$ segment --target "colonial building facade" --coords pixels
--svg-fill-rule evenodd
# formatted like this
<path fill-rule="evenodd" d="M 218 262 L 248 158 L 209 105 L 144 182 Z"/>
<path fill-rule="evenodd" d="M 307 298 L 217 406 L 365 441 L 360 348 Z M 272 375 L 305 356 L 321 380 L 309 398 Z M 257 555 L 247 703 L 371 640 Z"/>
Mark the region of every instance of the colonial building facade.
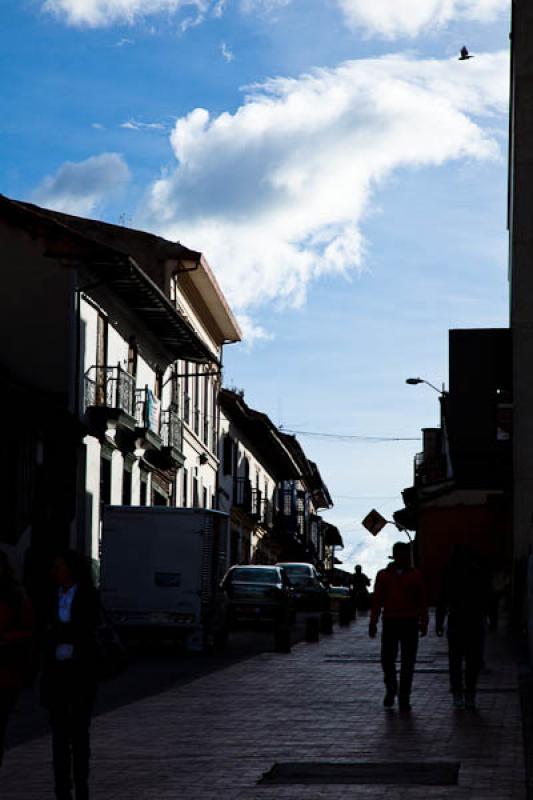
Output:
<path fill-rule="evenodd" d="M 12 442 L 11 456 L 24 481 L 13 478 L 3 486 L 17 485 L 20 496 L 12 526 L 2 536 L 20 557 L 31 547 L 35 553 L 71 544 L 98 560 L 102 509 L 107 504 L 216 506 L 219 426 L 217 397 L 223 344 L 241 339 L 239 328 L 204 257 L 199 253 L 148 234 L 54 212 L 0 198 L 0 232 L 4 246 L 4 269 L 2 313 L 3 339 L 0 354 L 4 382 L 12 386 L 11 397 L 22 396 L 14 410 L 14 422 L 23 414 L 19 427 L 32 430 L 26 442 Z M 38 396 L 47 413 L 29 415 L 21 410 Z"/>

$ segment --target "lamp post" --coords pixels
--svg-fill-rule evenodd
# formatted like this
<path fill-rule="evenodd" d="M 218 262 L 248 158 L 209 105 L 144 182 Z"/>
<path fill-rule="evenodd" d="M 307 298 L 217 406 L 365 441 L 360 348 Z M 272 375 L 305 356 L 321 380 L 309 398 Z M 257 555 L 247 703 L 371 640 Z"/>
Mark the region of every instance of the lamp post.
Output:
<path fill-rule="evenodd" d="M 433 384 L 426 380 L 419 377 L 414 378 L 408 378 L 405 380 L 406 384 L 412 385 L 425 384 L 429 386 L 436 391 L 442 396 L 446 394 L 445 386 L 444 382 L 442 385 L 442 389 L 440 389 Z"/>

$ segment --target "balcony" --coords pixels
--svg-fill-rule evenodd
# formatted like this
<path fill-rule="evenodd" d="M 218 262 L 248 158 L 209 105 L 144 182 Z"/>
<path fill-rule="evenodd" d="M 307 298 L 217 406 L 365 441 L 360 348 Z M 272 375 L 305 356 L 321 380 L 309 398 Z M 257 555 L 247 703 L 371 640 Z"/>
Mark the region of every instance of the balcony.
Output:
<path fill-rule="evenodd" d="M 161 422 L 161 405 L 160 401 L 147 386 L 143 389 L 137 389 L 135 392 L 135 402 L 136 436 L 140 440 L 137 445 L 145 450 L 160 450 L 162 442 L 160 434 Z"/>
<path fill-rule="evenodd" d="M 262 502 L 262 507 L 261 522 L 264 527 L 270 530 L 273 526 L 274 520 L 274 507 L 272 502 L 265 498 Z"/>
<path fill-rule="evenodd" d="M 242 477 L 234 478 L 233 491 L 233 505 L 245 513 L 250 514 L 252 510 L 252 494 L 251 483 L 249 479 Z"/>
<path fill-rule="evenodd" d="M 414 464 L 414 485 L 418 487 L 428 486 L 441 483 L 447 480 L 447 465 L 446 458 L 444 454 L 427 455 L 423 452 L 415 455 Z"/>
<path fill-rule="evenodd" d="M 113 367 L 94 365 L 84 375 L 84 411 L 87 417 L 89 428 L 98 435 L 103 435 L 107 429 L 111 428 L 135 431 L 135 379 L 119 365 Z"/>
<path fill-rule="evenodd" d="M 284 532 L 295 534 L 298 530 L 298 517 L 297 513 L 294 493 L 292 489 L 280 489 L 278 493 L 278 500 L 279 508 L 277 520 L 280 527 Z"/>
<path fill-rule="evenodd" d="M 161 446 L 159 450 L 153 450 L 146 453 L 146 458 L 148 462 L 158 469 L 167 470 L 174 470 L 184 465 L 185 461 L 185 457 L 183 453 L 183 422 L 180 418 L 176 406 L 169 406 L 171 407 L 161 412 L 160 419 L 160 438 Z"/>
<path fill-rule="evenodd" d="M 260 490 L 256 488 L 251 488 L 251 507 L 250 514 L 254 519 L 258 523 L 262 522 L 262 494 Z"/>

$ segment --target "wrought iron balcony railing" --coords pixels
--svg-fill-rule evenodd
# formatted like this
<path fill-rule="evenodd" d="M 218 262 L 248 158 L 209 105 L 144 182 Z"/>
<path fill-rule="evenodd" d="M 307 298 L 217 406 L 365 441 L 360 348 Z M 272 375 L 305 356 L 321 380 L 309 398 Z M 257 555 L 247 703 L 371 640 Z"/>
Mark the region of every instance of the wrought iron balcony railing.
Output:
<path fill-rule="evenodd" d="M 135 412 L 136 423 L 139 428 L 143 428 L 149 430 L 157 435 L 160 435 L 161 419 L 161 404 L 159 400 L 147 386 L 143 389 L 139 389 L 135 390 Z"/>
<path fill-rule="evenodd" d="M 257 522 L 262 522 L 262 494 L 260 490 L 256 488 L 251 488 L 251 507 L 250 512 L 252 517 L 254 517 Z"/>
<path fill-rule="evenodd" d="M 233 504 L 242 510 L 247 513 L 251 513 L 251 502 L 252 494 L 251 483 L 249 479 L 242 477 L 234 477 L 233 494 Z"/>
<path fill-rule="evenodd" d="M 263 525 L 267 528 L 272 528 L 274 520 L 274 509 L 273 504 L 269 499 L 264 499 L 262 503 L 262 508 L 261 521 Z"/>
<path fill-rule="evenodd" d="M 174 409 L 168 409 L 162 412 L 161 419 L 161 437 L 163 441 L 163 447 L 172 448 L 182 453 L 183 451 L 183 423 L 178 414 Z"/>
<path fill-rule="evenodd" d="M 124 370 L 121 366 L 94 365 L 86 373 L 84 377 L 84 410 L 93 407 L 104 407 L 122 411 L 133 417 L 135 416 L 135 378 Z"/>
<path fill-rule="evenodd" d="M 415 482 L 415 486 L 422 486 L 431 485 L 443 482 L 447 479 L 447 462 L 444 454 L 438 454 L 429 456 L 419 452 L 415 457 L 414 468 Z"/>

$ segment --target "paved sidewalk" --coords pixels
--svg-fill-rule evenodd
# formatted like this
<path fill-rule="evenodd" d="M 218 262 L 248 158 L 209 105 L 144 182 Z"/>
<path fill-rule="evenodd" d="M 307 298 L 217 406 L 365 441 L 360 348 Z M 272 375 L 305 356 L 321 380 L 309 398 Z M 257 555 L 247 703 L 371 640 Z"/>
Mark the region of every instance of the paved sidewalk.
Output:
<path fill-rule="evenodd" d="M 365 618 L 346 629 L 335 628 L 334 634 L 317 644 L 298 644 L 290 655 L 265 654 L 101 716 L 93 724 L 92 800 L 303 800 L 369 798 L 443 800 L 521 800 L 525 799 L 523 753 L 517 675 L 503 638 L 490 635 L 487 646 L 487 671 L 481 678 L 478 713 L 452 711 L 446 669 L 446 640 L 430 636 L 421 641 L 413 694 L 413 711 L 409 716 L 382 709 L 383 688 L 379 660 L 379 642 L 368 640 Z M 258 785 L 258 781 L 276 762 L 405 762 L 460 761 L 458 786 L 352 785 Z M 51 800 L 50 740 L 45 737 L 8 751 L 0 779 L 1 800 Z"/>

